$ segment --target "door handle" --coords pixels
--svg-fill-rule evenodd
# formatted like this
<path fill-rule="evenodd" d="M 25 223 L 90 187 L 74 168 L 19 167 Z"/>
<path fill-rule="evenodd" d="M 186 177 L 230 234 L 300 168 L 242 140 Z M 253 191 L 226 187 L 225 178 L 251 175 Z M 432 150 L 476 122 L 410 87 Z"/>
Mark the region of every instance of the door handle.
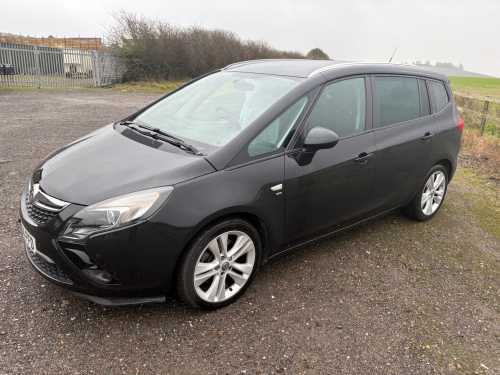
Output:
<path fill-rule="evenodd" d="M 354 159 L 355 162 L 359 164 L 366 164 L 369 158 L 370 158 L 374 155 L 371 153 L 368 154 L 364 152 L 360 154 L 358 158 Z"/>
<path fill-rule="evenodd" d="M 276 192 L 276 195 L 281 195 L 282 193 L 282 191 L 281 191 L 283 187 L 282 184 L 277 184 L 279 185 L 276 185 L 270 188 L 273 192 Z"/>
<path fill-rule="evenodd" d="M 428 132 L 422 137 L 422 140 L 426 141 L 424 142 L 428 142 L 430 141 L 433 136 L 434 138 L 434 134 L 432 134 Z"/>

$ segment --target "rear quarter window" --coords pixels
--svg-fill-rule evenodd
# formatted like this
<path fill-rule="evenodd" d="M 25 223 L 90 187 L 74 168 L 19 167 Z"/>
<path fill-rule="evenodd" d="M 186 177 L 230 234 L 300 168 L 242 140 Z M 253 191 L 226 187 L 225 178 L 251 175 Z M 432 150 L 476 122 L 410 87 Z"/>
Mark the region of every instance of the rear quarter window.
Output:
<path fill-rule="evenodd" d="M 419 118 L 420 116 L 420 103 L 418 83 L 417 78 L 401 77 L 375 77 L 377 95 L 378 99 L 379 118 L 381 127 L 404 122 Z"/>
<path fill-rule="evenodd" d="M 446 89 L 443 82 L 435 81 L 428 81 L 429 89 L 431 93 L 431 101 L 432 105 L 433 113 L 436 113 L 440 111 L 447 105 L 449 101 L 449 97 Z"/>

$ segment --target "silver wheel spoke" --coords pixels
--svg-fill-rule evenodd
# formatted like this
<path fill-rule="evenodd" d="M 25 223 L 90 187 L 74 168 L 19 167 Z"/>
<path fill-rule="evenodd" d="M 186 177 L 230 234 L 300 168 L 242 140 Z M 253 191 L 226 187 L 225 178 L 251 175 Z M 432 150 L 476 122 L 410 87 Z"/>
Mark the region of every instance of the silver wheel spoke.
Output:
<path fill-rule="evenodd" d="M 225 257 L 227 257 L 227 251 L 228 235 L 229 234 L 225 233 L 221 235 L 217 238 L 221 254 Z"/>
<path fill-rule="evenodd" d="M 211 302 L 214 302 L 216 296 L 218 291 L 220 279 L 220 275 L 218 274 L 217 273 L 209 289 L 207 290 L 206 295 L 206 299 Z"/>
<path fill-rule="evenodd" d="M 218 243 L 217 239 L 215 239 L 209 244 L 208 249 L 214 256 L 217 261 L 220 262 L 221 258 L 220 259 L 221 254 Z"/>
<path fill-rule="evenodd" d="M 233 269 L 235 269 L 249 276 L 253 268 L 253 265 L 236 263 L 233 263 Z"/>
<path fill-rule="evenodd" d="M 442 198 L 440 196 L 436 195 L 433 198 L 433 199 L 436 204 L 440 204 L 442 200 Z"/>
<path fill-rule="evenodd" d="M 425 207 L 425 213 L 426 215 L 430 215 L 432 212 L 432 200 L 428 200 Z"/>
<path fill-rule="evenodd" d="M 226 298 L 225 295 L 225 294 L 226 275 L 222 274 L 220 277 L 217 292 L 217 300 L 220 301 L 224 300 Z"/>
<path fill-rule="evenodd" d="M 196 265 L 195 270 L 195 276 L 197 276 L 204 273 L 212 270 L 218 266 L 219 264 L 219 262 L 217 261 L 213 261 L 209 263 L 202 263 L 200 262 Z"/>
<path fill-rule="evenodd" d="M 233 271 L 231 271 L 228 273 L 235 282 L 237 285 L 242 286 L 246 283 L 247 280 L 248 279 L 238 274 Z"/>
<path fill-rule="evenodd" d="M 426 186 L 428 190 L 428 191 L 432 190 L 433 186 L 433 176 L 431 176 L 428 181 L 427 180 Z"/>
<path fill-rule="evenodd" d="M 239 258 L 250 251 L 254 251 L 255 249 L 252 241 L 250 241 L 248 242 L 234 254 L 234 260 L 238 259 Z"/>
<path fill-rule="evenodd" d="M 205 273 L 199 276 L 195 276 L 194 281 L 195 286 L 197 287 L 199 286 L 209 279 L 215 275 L 218 275 L 219 272 L 215 270 L 213 270 L 213 271 Z"/>
<path fill-rule="evenodd" d="M 233 246 L 231 250 L 228 254 L 230 257 L 234 257 L 236 253 L 250 241 L 251 242 L 250 238 L 246 235 L 244 234 L 239 236 L 238 236 L 236 241 Z"/>
<path fill-rule="evenodd" d="M 430 192 L 426 192 L 424 193 L 423 193 L 421 202 L 422 206 L 431 198 L 431 194 Z"/>
<path fill-rule="evenodd" d="M 444 178 L 444 174 L 438 174 L 434 183 L 434 189 L 438 189 L 443 181 L 445 177 Z"/>

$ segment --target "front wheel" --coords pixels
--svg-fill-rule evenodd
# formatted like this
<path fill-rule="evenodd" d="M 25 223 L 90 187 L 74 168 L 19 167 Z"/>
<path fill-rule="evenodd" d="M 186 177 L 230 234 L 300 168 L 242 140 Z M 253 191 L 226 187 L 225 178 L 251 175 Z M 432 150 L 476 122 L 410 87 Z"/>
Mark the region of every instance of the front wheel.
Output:
<path fill-rule="evenodd" d="M 410 204 L 402 210 L 405 215 L 416 220 L 422 221 L 426 221 L 432 218 L 437 212 L 441 206 L 446 194 L 448 179 L 448 174 L 445 168 L 441 165 L 436 165 L 429 171 L 424 180 L 424 182 Z"/>
<path fill-rule="evenodd" d="M 261 251 L 261 242 L 258 233 L 254 227 L 245 220 L 238 218 L 232 218 L 217 222 L 202 230 L 187 248 L 181 257 L 177 273 L 177 291 L 180 298 L 189 305 L 197 308 L 216 309 L 228 305 L 241 296 L 251 283 L 256 273 L 259 264 Z"/>

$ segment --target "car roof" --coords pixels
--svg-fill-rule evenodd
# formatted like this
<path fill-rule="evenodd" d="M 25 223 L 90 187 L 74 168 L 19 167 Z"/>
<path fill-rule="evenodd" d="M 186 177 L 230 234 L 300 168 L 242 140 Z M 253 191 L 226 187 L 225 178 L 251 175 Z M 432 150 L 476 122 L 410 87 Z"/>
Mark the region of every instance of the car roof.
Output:
<path fill-rule="evenodd" d="M 328 72 L 331 77 L 333 72 L 335 76 L 339 76 L 351 74 L 382 74 L 386 73 L 399 74 L 410 74 L 430 77 L 446 81 L 450 81 L 446 76 L 431 69 L 414 65 L 387 63 L 353 62 L 334 60 L 283 59 L 265 59 L 261 60 L 253 60 L 240 62 L 224 67 L 222 71 L 229 71 L 253 73 L 306 78 L 310 78 L 316 75 Z"/>
<path fill-rule="evenodd" d="M 343 61 L 325 60 L 288 59 L 264 59 L 262 60 L 255 60 L 245 61 L 233 64 L 226 67 L 223 70 L 265 74 L 289 76 L 307 78 L 313 71 L 333 65 L 343 63 Z"/>

